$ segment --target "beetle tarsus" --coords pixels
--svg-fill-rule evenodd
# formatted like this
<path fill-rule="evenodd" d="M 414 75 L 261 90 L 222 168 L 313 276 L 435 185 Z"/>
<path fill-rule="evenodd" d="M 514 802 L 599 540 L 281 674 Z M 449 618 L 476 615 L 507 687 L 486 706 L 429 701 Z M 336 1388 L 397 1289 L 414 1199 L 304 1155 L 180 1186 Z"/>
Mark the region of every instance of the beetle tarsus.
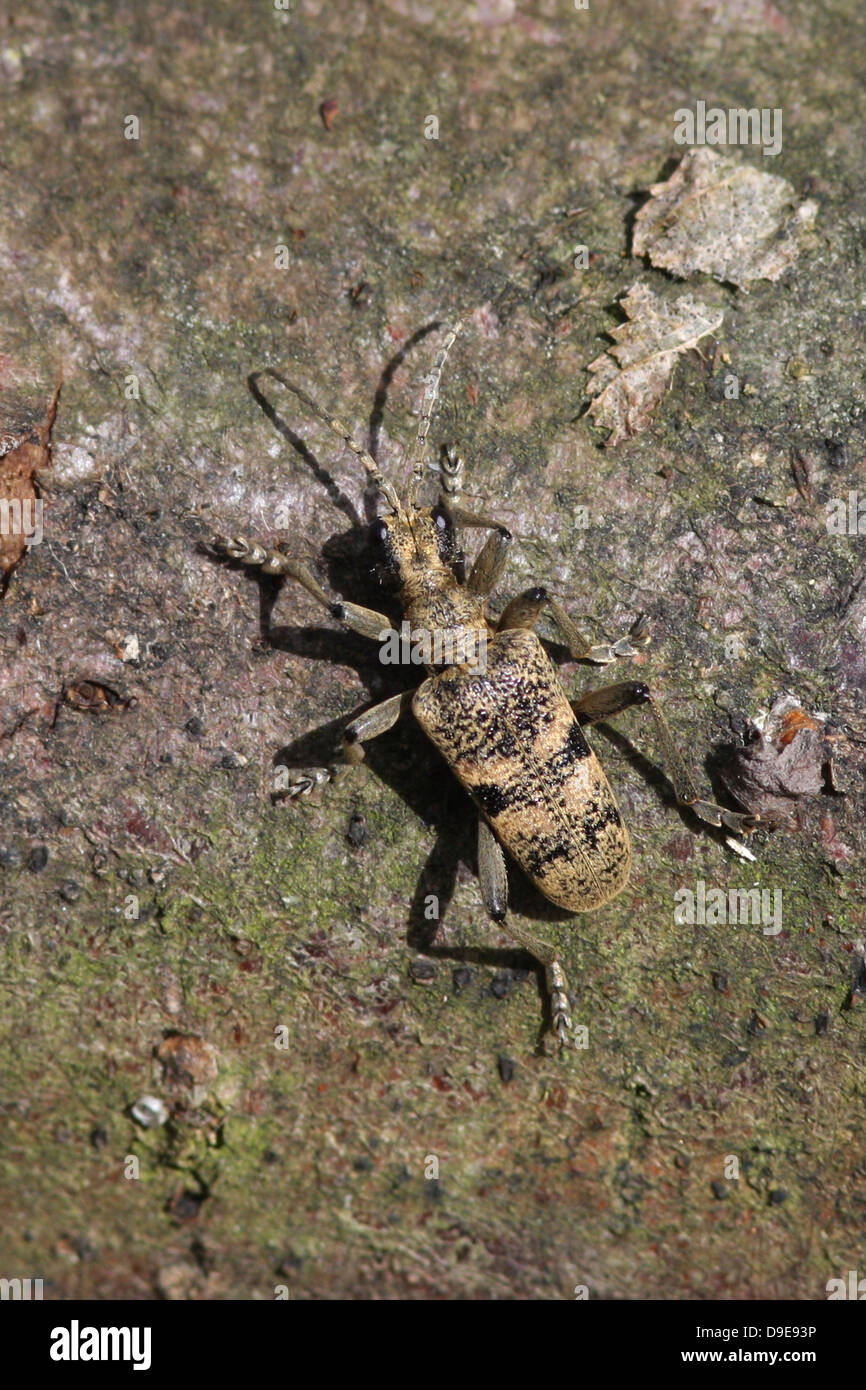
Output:
<path fill-rule="evenodd" d="M 561 1049 L 565 1048 L 569 1043 L 572 1026 L 568 993 L 568 984 L 564 969 L 558 959 L 554 959 L 545 969 L 545 977 L 551 1005 L 552 1029 Z"/>
<path fill-rule="evenodd" d="M 735 833 L 747 835 L 757 827 L 761 820 L 760 816 L 746 813 L 735 812 L 703 800 L 698 800 L 687 804 L 692 811 L 702 820 L 707 823 L 720 828 L 724 825 Z"/>
<path fill-rule="evenodd" d="M 589 648 L 584 654 L 584 659 L 600 665 L 604 665 L 609 664 L 617 659 L 617 653 L 611 645 L 607 644 L 601 644 Z"/>

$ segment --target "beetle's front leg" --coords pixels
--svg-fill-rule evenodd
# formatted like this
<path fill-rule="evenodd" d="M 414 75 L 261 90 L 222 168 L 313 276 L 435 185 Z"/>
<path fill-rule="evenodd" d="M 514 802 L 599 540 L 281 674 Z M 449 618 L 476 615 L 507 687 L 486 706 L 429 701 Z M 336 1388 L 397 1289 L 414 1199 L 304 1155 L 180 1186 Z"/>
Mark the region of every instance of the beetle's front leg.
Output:
<path fill-rule="evenodd" d="M 350 603 L 332 600 L 304 563 L 273 549 L 269 549 L 256 542 L 251 542 L 242 537 L 215 536 L 211 543 L 217 552 L 252 568 L 260 568 L 264 574 L 276 576 L 287 575 L 296 581 L 338 621 L 348 629 L 362 636 L 377 640 L 391 627 L 390 618 L 376 611 Z"/>
<path fill-rule="evenodd" d="M 716 827 L 724 826 L 738 834 L 749 834 L 761 817 L 734 812 L 701 799 L 695 782 L 676 744 L 669 726 L 655 698 L 646 684 L 637 682 L 621 682 L 589 692 L 571 703 L 578 721 L 584 724 L 611 717 L 635 705 L 648 705 L 661 749 L 664 769 L 673 786 L 678 804 L 692 810 L 700 819 Z"/>
<path fill-rule="evenodd" d="M 462 494 L 464 477 L 464 461 L 455 448 L 447 445 L 443 445 L 440 452 L 440 461 L 439 468 L 441 480 L 439 499 L 439 504 L 448 510 L 459 505 L 460 498 Z"/>
<path fill-rule="evenodd" d="M 621 657 L 634 657 L 639 649 L 649 644 L 650 636 L 645 615 L 641 614 L 630 629 L 628 637 L 609 644 L 591 644 L 556 599 L 544 587 L 537 587 L 526 591 L 510 602 L 503 613 L 498 625 L 500 631 L 514 629 L 534 629 L 542 611 L 548 609 L 556 626 L 563 635 L 570 654 L 574 660 L 587 660 L 606 665 Z"/>
<path fill-rule="evenodd" d="M 479 816 L 478 831 L 478 861 L 480 890 L 486 909 L 493 920 L 544 967 L 546 988 L 550 999 L 552 1028 L 561 1048 L 566 1045 L 572 1025 L 567 979 L 555 948 L 507 922 L 508 894 L 507 868 L 503 850 L 487 822 Z"/>
<path fill-rule="evenodd" d="M 488 538 L 475 560 L 467 580 L 467 588 L 473 593 L 482 598 L 487 598 L 496 586 L 505 568 L 512 540 L 512 534 L 504 527 L 498 527 Z"/>
<path fill-rule="evenodd" d="M 288 576 L 296 581 L 338 621 L 349 630 L 374 640 L 381 640 L 391 627 L 390 619 L 382 613 L 351 603 L 331 600 L 305 564 L 280 552 L 242 538 L 216 536 L 212 542 L 213 548 L 223 555 L 270 575 Z M 332 767 L 326 772 L 301 776 L 290 791 L 294 796 L 305 794 L 323 780 L 338 781 L 351 766 L 356 765 L 365 758 L 361 742 L 375 737 L 391 728 L 411 702 L 413 692 L 409 691 L 390 698 L 370 708 L 348 725 L 343 735 L 342 748 L 345 764 Z"/>

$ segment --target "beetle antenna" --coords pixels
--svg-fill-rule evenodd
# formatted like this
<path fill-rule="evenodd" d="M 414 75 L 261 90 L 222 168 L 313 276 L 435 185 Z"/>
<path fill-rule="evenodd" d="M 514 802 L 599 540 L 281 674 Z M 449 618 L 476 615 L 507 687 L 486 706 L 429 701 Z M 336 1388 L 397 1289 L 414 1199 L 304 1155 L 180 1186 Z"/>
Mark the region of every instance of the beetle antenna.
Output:
<path fill-rule="evenodd" d="M 360 460 L 376 489 L 394 510 L 398 512 L 402 510 L 397 494 L 392 484 L 384 478 L 375 460 L 369 452 L 357 443 L 348 429 L 340 420 L 324 411 L 305 391 L 271 368 L 265 368 L 265 372 L 298 397 L 314 415 L 330 427 Z"/>
<path fill-rule="evenodd" d="M 421 415 L 419 423 L 412 469 L 407 488 L 407 506 L 413 505 L 424 473 L 423 455 L 430 423 L 439 392 L 439 386 L 444 364 L 450 349 L 463 327 L 462 321 L 458 321 L 451 330 L 436 357 L 425 388 Z"/>

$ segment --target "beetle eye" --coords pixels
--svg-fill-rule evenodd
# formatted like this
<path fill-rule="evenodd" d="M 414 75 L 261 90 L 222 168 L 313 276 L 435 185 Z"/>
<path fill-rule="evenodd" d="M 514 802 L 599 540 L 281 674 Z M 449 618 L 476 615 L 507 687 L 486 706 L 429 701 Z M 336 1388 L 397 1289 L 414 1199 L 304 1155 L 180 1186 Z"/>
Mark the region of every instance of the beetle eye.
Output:
<path fill-rule="evenodd" d="M 371 531 L 372 538 L 379 544 L 383 544 L 388 535 L 388 528 L 384 519 L 379 518 L 372 524 Z"/>
<path fill-rule="evenodd" d="M 439 533 L 445 532 L 448 526 L 448 519 L 443 511 L 435 508 L 432 513 L 432 517 L 435 527 Z"/>

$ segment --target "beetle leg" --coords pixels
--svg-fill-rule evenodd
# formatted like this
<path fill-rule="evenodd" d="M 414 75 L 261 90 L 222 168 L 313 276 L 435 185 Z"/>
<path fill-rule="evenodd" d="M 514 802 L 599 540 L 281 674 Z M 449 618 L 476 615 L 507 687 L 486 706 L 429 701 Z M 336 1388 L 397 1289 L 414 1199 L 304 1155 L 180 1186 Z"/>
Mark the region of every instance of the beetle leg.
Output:
<path fill-rule="evenodd" d="M 288 788 L 288 795 L 293 798 L 308 794 L 315 787 L 330 782 L 335 783 L 341 781 L 353 766 L 360 764 L 365 758 L 363 744 L 392 728 L 404 712 L 410 707 L 414 692 L 410 690 L 389 698 L 371 707 L 355 718 L 344 730 L 342 740 L 343 763 L 301 774 Z"/>
<path fill-rule="evenodd" d="M 364 760 L 365 755 L 362 743 L 374 738 L 385 732 L 394 726 L 400 717 L 410 706 L 415 692 L 410 690 L 391 697 L 373 706 L 360 715 L 347 726 L 343 734 L 343 754 L 347 765 L 356 765 Z"/>
<path fill-rule="evenodd" d="M 486 820 L 479 816 L 478 825 L 478 842 L 477 846 L 478 858 L 479 882 L 483 901 L 486 909 L 492 919 L 497 922 L 503 922 L 506 916 L 508 905 L 508 886 L 506 862 L 502 848 Z"/>
<path fill-rule="evenodd" d="M 577 699 L 570 702 L 578 721 L 583 725 L 606 719 L 624 711 L 635 705 L 647 703 L 651 697 L 648 686 L 638 682 L 620 682 L 586 692 Z"/>
<path fill-rule="evenodd" d="M 543 609 L 549 610 L 556 626 L 562 634 L 573 659 L 594 661 L 599 664 L 607 664 L 621 657 L 637 656 L 637 648 L 648 645 L 650 638 L 645 615 L 640 615 L 630 630 L 628 637 L 609 644 L 592 645 L 582 634 L 566 611 L 544 587 L 536 587 L 526 591 L 510 602 L 499 620 L 498 629 L 534 629 Z"/>
<path fill-rule="evenodd" d="M 700 819 L 716 827 L 726 826 L 737 834 L 748 834 L 754 829 L 760 817 L 732 811 L 701 799 L 696 784 L 676 744 L 669 726 L 647 684 L 633 682 L 623 682 L 588 692 L 571 704 L 579 723 L 588 723 L 613 716 L 634 705 L 647 705 L 655 726 L 656 734 L 662 753 L 664 769 L 674 789 L 678 804 L 692 810 Z"/>
<path fill-rule="evenodd" d="M 737 834 L 749 834 L 761 820 L 759 816 L 734 812 L 701 799 L 691 774 L 676 745 L 668 723 L 654 698 L 647 691 L 649 711 L 654 721 L 656 732 L 666 766 L 665 770 L 674 788 L 678 803 L 688 807 L 703 821 L 717 827 L 724 825 Z"/>
<path fill-rule="evenodd" d="M 253 568 L 259 568 L 267 575 L 289 575 L 349 630 L 374 640 L 382 640 L 391 629 L 391 620 L 381 613 L 355 604 L 332 600 L 318 582 L 305 564 L 276 550 L 268 550 L 264 546 L 241 537 L 227 537 L 217 536 L 211 542 L 213 548 L 222 554 Z"/>
<path fill-rule="evenodd" d="M 480 888 L 485 907 L 493 920 L 544 967 L 546 988 L 550 999 L 552 1028 L 561 1047 L 566 1045 L 572 1024 L 566 976 L 555 948 L 507 922 L 508 892 L 507 870 L 504 851 L 484 817 L 479 817 L 478 830 L 478 863 Z"/>
<path fill-rule="evenodd" d="M 488 597 L 498 582 L 505 568 L 512 540 L 512 534 L 504 528 L 499 528 L 491 533 L 474 562 L 467 581 L 467 587 L 473 593 L 481 597 Z"/>
<path fill-rule="evenodd" d="M 467 581 L 468 590 L 481 597 L 487 597 L 498 582 L 505 567 L 508 554 L 513 538 L 509 529 L 493 518 L 466 510 L 454 504 L 453 495 L 449 496 L 444 489 L 440 495 L 440 505 L 446 510 L 453 526 L 469 529 L 488 529 L 492 532 L 476 558 Z"/>
<path fill-rule="evenodd" d="M 440 463 L 439 468 L 441 479 L 439 499 L 439 504 L 449 511 L 458 505 L 463 488 L 464 472 L 464 461 L 455 448 L 443 444 L 440 454 Z"/>
<path fill-rule="evenodd" d="M 444 504 L 454 526 L 469 529 L 484 529 L 497 530 L 508 535 L 510 540 L 512 534 L 504 524 L 483 514 L 470 511 L 458 506 L 453 506 L 446 500 Z"/>

